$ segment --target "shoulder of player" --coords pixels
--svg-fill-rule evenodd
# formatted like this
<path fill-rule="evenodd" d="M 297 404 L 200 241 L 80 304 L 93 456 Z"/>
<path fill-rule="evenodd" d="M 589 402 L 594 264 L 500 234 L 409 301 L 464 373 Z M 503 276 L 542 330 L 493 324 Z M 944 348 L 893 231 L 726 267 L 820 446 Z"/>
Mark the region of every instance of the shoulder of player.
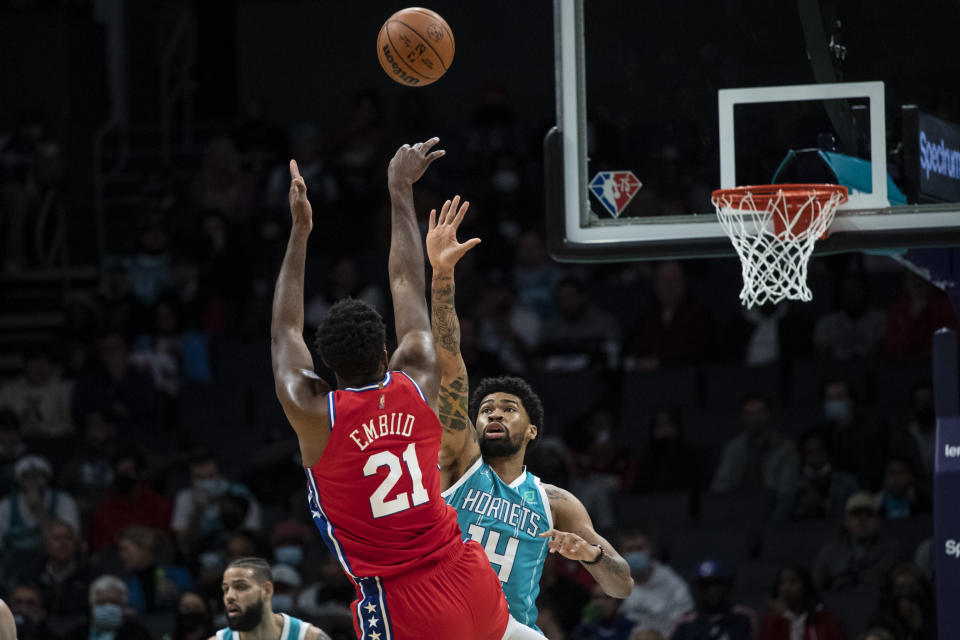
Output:
<path fill-rule="evenodd" d="M 582 502 L 573 494 L 569 491 L 551 484 L 545 483 L 540 483 L 545 492 L 549 501 L 551 510 L 555 513 L 555 517 L 558 513 L 562 514 L 568 512 L 570 509 L 578 507 L 583 508 Z"/>
<path fill-rule="evenodd" d="M 304 624 L 308 624 L 307 633 L 306 631 L 305 640 L 330 640 L 330 636 L 318 627 L 306 623 Z"/>

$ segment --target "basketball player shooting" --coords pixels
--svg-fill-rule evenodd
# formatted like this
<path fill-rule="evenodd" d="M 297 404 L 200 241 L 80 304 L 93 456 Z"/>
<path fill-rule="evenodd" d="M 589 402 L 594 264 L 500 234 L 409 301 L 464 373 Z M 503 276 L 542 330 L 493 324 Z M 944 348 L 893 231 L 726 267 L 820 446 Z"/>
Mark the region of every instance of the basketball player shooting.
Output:
<path fill-rule="evenodd" d="M 399 348 L 388 358 L 384 322 L 376 310 L 359 300 L 346 299 L 335 303 L 317 329 L 316 347 L 322 360 L 336 374 L 336 391 L 314 372 L 313 360 L 303 338 L 303 287 L 307 241 L 313 226 L 311 206 L 295 161 L 291 161 L 290 205 L 293 224 L 274 295 L 271 334 L 273 371 L 277 396 L 298 438 L 307 480 L 310 512 L 325 542 L 357 589 L 357 598 L 352 605 L 355 631 L 362 640 L 418 640 L 424 638 L 474 638 L 481 640 L 530 637 L 531 630 L 510 618 L 500 585 L 479 544 L 462 542 L 455 511 L 442 500 L 437 466 L 442 430 L 434 411 L 440 379 L 425 297 L 424 255 L 413 204 L 413 185 L 444 151 L 435 149 L 438 139 L 400 147 L 388 166 L 388 182 L 392 206 L 391 239 L 388 270 Z"/>
<path fill-rule="evenodd" d="M 459 244 L 455 235 L 470 204 L 455 198 L 444 205 L 438 218 L 431 213 L 426 243 L 433 274 L 432 287 L 432 323 L 442 375 L 439 399 L 439 416 L 444 429 L 439 462 L 444 499 L 456 509 L 463 536 L 481 542 L 502 583 L 512 617 L 536 630 L 537 610 L 535 606 L 544 559 L 548 551 L 582 563 L 609 596 L 625 599 L 634 587 L 628 564 L 607 541 L 594 530 L 590 516 L 579 499 L 564 489 L 543 483 L 523 466 L 526 448 L 542 429 L 543 409 L 539 398 L 525 381 L 512 377 L 482 379 L 474 395 L 473 407 L 468 407 L 469 390 L 466 366 L 460 352 L 460 331 L 454 303 L 454 267 L 462 256 L 481 241 L 477 238 Z M 470 421 L 474 411 L 476 428 Z"/>

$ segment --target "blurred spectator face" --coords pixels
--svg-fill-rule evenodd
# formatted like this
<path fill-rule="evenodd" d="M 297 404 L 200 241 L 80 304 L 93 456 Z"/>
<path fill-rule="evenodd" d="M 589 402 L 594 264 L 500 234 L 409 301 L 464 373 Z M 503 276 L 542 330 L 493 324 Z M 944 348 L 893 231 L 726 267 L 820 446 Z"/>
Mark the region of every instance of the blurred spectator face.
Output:
<path fill-rule="evenodd" d="M 147 541 L 136 539 L 140 536 L 125 535 L 118 540 L 118 551 L 125 568 L 131 571 L 138 571 L 150 567 L 155 563 L 152 549 Z"/>
<path fill-rule="evenodd" d="M 10 594 L 9 607 L 13 613 L 23 615 L 35 622 L 42 621 L 45 617 L 45 611 L 42 598 L 40 592 L 32 586 L 22 585 L 14 588 Z"/>
<path fill-rule="evenodd" d="M 154 317 L 155 331 L 158 336 L 173 336 L 177 334 L 178 328 L 178 321 L 175 310 L 169 303 L 162 302 L 156 305 Z"/>
<path fill-rule="evenodd" d="M 222 585 L 223 593 L 223 601 L 229 625 L 235 631 L 250 631 L 261 621 L 265 604 L 265 600 L 270 594 L 270 590 L 263 587 L 272 583 L 258 584 L 253 578 L 253 570 L 249 568 L 234 567 L 227 569 L 224 573 Z"/>
<path fill-rule="evenodd" d="M 793 569 L 787 568 L 780 572 L 777 587 L 777 597 L 785 603 L 791 610 L 796 610 L 801 607 L 806 596 L 804 585 L 799 575 Z"/>
<path fill-rule="evenodd" d="M 204 629 L 208 627 L 210 622 L 210 616 L 208 608 L 204 600 L 196 593 L 188 592 L 181 595 L 178 605 L 176 628 L 179 633 L 175 634 L 175 637 L 181 637 L 186 634 Z"/>
<path fill-rule="evenodd" d="M 222 495 L 226 492 L 229 483 L 221 476 L 218 464 L 215 460 L 203 460 L 195 462 L 191 466 L 191 476 L 193 487 L 198 490 L 202 491 L 211 496 L 218 497 Z"/>
<path fill-rule="evenodd" d="M 909 465 L 904 461 L 895 459 L 889 461 L 886 465 L 883 482 L 883 491 L 894 498 L 901 498 L 908 495 L 914 484 L 914 480 L 913 473 Z"/>
<path fill-rule="evenodd" d="M 46 383 L 52 376 L 54 372 L 53 364 L 48 355 L 40 353 L 41 354 L 33 354 L 26 359 L 24 374 L 28 383 L 32 385 L 40 385 Z"/>
<path fill-rule="evenodd" d="M 627 563 L 636 582 L 642 584 L 646 583 L 652 575 L 652 559 L 655 554 L 655 548 L 651 540 L 645 534 L 631 534 L 622 539 L 620 549 L 622 556 Z"/>
<path fill-rule="evenodd" d="M 233 534 L 228 540 L 226 546 L 227 563 L 231 562 L 238 559 L 246 557 L 251 557 L 256 555 L 256 549 L 252 540 L 247 536 L 240 534 Z"/>
<path fill-rule="evenodd" d="M 76 533 L 70 525 L 62 521 L 54 521 L 46 527 L 44 544 L 46 556 L 55 564 L 62 565 L 68 564 L 74 560 L 78 551 L 78 541 Z"/>
<path fill-rule="evenodd" d="M 654 281 L 654 290 L 663 307 L 675 308 L 683 296 L 685 289 L 685 282 L 682 268 L 678 261 L 667 261 L 657 264 Z"/>
<path fill-rule="evenodd" d="M 140 247 L 145 253 L 153 255 L 158 255 L 167 250 L 169 243 L 169 235 L 165 229 L 159 221 L 154 221 L 141 232 L 140 239 Z"/>
<path fill-rule="evenodd" d="M 850 512 L 845 515 L 845 526 L 852 539 L 857 542 L 866 542 L 875 536 L 879 529 L 879 517 L 877 511 L 865 508 L 859 508 Z"/>
<path fill-rule="evenodd" d="M 559 285 L 556 289 L 554 298 L 556 307 L 561 316 L 568 320 L 574 321 L 581 317 L 586 307 L 586 299 L 580 286 L 572 282 L 566 282 Z"/>
<path fill-rule="evenodd" d="M 115 486 L 117 490 L 123 493 L 129 493 L 135 488 L 139 480 L 139 469 L 137 468 L 138 462 L 134 457 L 129 456 L 118 458 L 114 466 Z"/>
<path fill-rule="evenodd" d="M 94 451 L 104 451 L 116 440 L 116 429 L 114 424 L 105 417 L 103 413 L 99 412 L 91 412 L 85 417 L 84 434 L 85 442 L 90 449 Z"/>
<path fill-rule="evenodd" d="M 803 450 L 804 472 L 808 477 L 820 477 L 829 473 L 830 469 L 830 459 L 828 450 L 825 442 L 819 436 L 811 436 L 806 439 Z"/>
<path fill-rule="evenodd" d="M 670 441 L 679 439 L 679 428 L 671 412 L 664 410 L 660 410 L 655 413 L 652 426 L 652 437 L 654 441 Z"/>
<path fill-rule="evenodd" d="M 117 629 L 122 624 L 123 616 L 123 609 L 127 604 L 127 598 L 124 591 L 116 588 L 102 587 L 91 595 L 92 625 L 94 629 L 105 630 Z"/>
<path fill-rule="evenodd" d="M 764 400 L 759 398 L 755 398 L 746 400 L 741 408 L 741 421 L 744 429 L 747 434 L 753 436 L 763 433 L 768 427 L 770 420 L 769 408 Z"/>
<path fill-rule="evenodd" d="M 31 469 L 21 474 L 18 479 L 21 489 L 27 493 L 33 492 L 42 493 L 46 491 L 49 484 L 49 478 L 48 474 L 41 470 L 35 469 Z"/>
<path fill-rule="evenodd" d="M 845 382 L 841 381 L 835 381 L 826 384 L 824 388 L 824 400 L 823 408 L 824 414 L 830 422 L 845 423 L 849 422 L 852 417 L 853 411 L 853 400 L 849 388 Z"/>
<path fill-rule="evenodd" d="M 723 579 L 700 579 L 696 582 L 702 609 L 707 612 L 718 612 L 726 609 L 728 605 L 729 597 L 731 590 L 731 585 L 730 581 Z"/>

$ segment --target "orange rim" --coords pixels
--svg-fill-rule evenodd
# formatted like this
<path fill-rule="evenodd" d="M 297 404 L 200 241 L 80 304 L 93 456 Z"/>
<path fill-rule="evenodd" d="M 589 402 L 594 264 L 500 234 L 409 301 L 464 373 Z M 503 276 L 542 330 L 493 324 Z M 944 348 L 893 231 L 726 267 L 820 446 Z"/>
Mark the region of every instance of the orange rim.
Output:
<path fill-rule="evenodd" d="M 837 194 L 840 194 L 839 204 L 845 203 L 848 198 L 848 188 L 841 185 L 804 183 L 802 184 L 779 184 L 744 186 L 713 190 L 711 200 L 715 205 L 725 199 L 731 201 L 750 195 L 757 205 L 765 207 L 767 202 L 777 197 L 782 191 L 785 202 L 789 205 L 808 200 L 812 194 L 820 203 L 828 201 Z"/>

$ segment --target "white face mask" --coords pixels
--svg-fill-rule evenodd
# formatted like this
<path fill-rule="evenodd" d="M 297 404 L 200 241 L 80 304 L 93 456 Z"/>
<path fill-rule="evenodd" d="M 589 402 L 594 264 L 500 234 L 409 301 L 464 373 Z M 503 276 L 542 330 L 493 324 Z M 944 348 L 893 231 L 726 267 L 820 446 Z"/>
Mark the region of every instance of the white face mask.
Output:
<path fill-rule="evenodd" d="M 213 497 L 219 497 L 223 495 L 229 487 L 229 483 L 226 479 L 221 477 L 222 478 L 211 478 L 194 481 L 193 486 L 197 489 L 204 492 Z"/>

